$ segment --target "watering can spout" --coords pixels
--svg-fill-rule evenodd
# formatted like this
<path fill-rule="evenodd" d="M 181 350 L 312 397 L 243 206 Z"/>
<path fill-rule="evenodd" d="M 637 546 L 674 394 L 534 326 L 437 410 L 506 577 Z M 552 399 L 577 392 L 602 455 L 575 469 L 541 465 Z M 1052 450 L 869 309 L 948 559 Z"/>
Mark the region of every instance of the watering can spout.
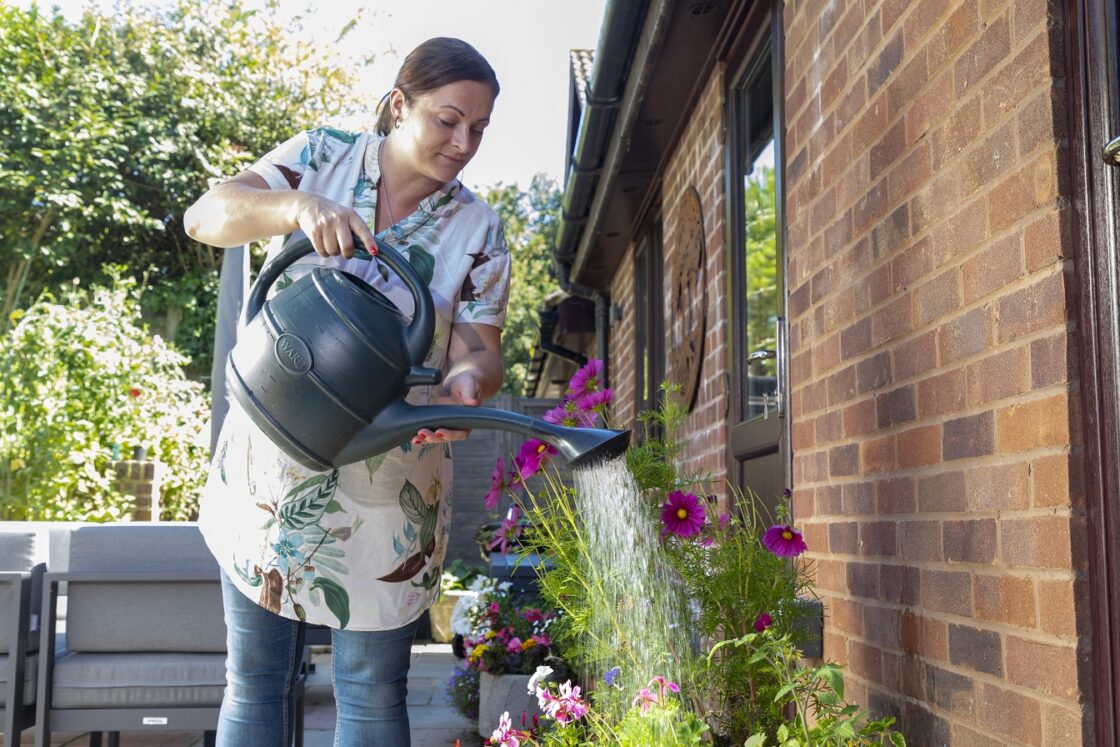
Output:
<path fill-rule="evenodd" d="M 387 405 L 371 424 L 356 434 L 336 458 L 338 465 L 355 462 L 389 450 L 411 439 L 420 428 L 465 430 L 483 428 L 511 431 L 552 444 L 573 467 L 615 457 L 623 453 L 629 444 L 630 432 L 590 428 L 572 428 L 554 424 L 520 414 L 489 407 L 471 407 L 455 405 L 411 405 L 399 399 Z"/>

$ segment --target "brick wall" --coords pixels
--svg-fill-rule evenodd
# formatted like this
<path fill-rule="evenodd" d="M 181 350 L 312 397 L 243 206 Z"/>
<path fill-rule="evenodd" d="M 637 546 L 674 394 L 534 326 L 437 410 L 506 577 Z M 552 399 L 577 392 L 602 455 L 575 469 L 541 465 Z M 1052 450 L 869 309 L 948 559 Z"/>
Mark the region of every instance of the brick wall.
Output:
<path fill-rule="evenodd" d="M 609 290 L 613 304 L 621 309 L 621 318 L 610 326 L 610 337 L 608 374 L 610 378 L 609 384 L 613 391 L 611 413 L 615 426 L 621 428 L 634 428 L 637 414 L 636 397 L 636 348 L 635 341 L 637 322 L 637 309 L 635 293 L 634 249 L 632 245 L 625 254 L 613 279 Z"/>
<path fill-rule="evenodd" d="M 849 696 L 898 717 L 913 745 L 1090 744 L 1087 608 L 1074 602 L 1085 595 L 1086 531 L 1080 478 L 1076 332 L 1070 245 L 1062 18 L 1056 2 L 987 0 L 792 0 L 784 5 L 788 274 L 793 388 L 794 510 L 816 561 L 818 589 L 828 607 L 825 656 L 848 664 Z"/>
<path fill-rule="evenodd" d="M 708 82 L 671 157 L 662 186 L 663 213 L 662 218 L 664 261 L 664 316 L 667 329 L 670 324 L 671 284 L 681 252 L 679 217 L 683 195 L 691 186 L 699 193 L 705 237 L 706 311 L 707 322 L 699 387 L 695 404 L 684 425 L 684 437 L 689 441 L 683 456 L 682 468 L 687 472 L 712 474 L 717 492 L 724 493 L 721 484 L 727 471 L 727 392 L 726 385 L 727 359 L 725 213 L 724 153 L 726 146 L 722 125 L 722 75 L 718 70 Z M 697 298 L 692 301 L 698 305 L 703 301 Z"/>

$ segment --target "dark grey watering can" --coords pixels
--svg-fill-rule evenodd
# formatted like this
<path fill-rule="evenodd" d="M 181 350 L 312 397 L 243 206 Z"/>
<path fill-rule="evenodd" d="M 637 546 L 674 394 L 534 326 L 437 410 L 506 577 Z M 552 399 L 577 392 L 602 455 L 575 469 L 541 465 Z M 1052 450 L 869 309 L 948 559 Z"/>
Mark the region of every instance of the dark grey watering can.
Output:
<path fill-rule="evenodd" d="M 442 371 L 422 366 L 433 337 L 435 313 L 430 291 L 408 261 L 394 249 L 378 239 L 378 258 L 398 274 L 415 299 L 415 312 L 410 323 L 387 297 L 351 273 L 318 266 L 267 301 L 269 288 L 295 260 L 315 251 L 306 238 L 286 249 L 264 268 L 249 294 L 237 343 L 229 355 L 229 387 L 254 423 L 294 460 L 311 469 L 323 471 L 387 452 L 413 437 L 420 428 L 474 429 L 489 428 L 516 432 L 551 443 L 573 466 L 622 454 L 629 442 L 629 431 L 564 427 L 495 408 L 446 405 L 413 406 L 403 399 L 410 386 L 439 384 Z"/>

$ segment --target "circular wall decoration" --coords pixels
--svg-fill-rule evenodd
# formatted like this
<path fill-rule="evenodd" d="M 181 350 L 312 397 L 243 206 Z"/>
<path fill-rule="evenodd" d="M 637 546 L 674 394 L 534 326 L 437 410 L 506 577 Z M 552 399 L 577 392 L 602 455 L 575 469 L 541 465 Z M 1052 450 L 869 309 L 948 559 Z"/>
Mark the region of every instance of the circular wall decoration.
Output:
<path fill-rule="evenodd" d="M 680 252 L 672 276 L 670 321 L 671 325 L 669 361 L 672 381 L 681 385 L 683 399 L 688 411 L 692 409 L 699 386 L 706 329 L 705 235 L 699 193 L 691 186 L 685 190 L 680 202 L 679 219 Z"/>

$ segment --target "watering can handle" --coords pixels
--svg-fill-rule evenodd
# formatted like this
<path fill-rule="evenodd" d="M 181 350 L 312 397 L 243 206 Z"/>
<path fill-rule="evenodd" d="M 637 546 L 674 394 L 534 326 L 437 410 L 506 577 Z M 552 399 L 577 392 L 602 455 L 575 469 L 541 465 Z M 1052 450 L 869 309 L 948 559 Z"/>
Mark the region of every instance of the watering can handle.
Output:
<path fill-rule="evenodd" d="M 402 280 L 413 296 L 415 307 L 413 318 L 407 329 L 406 339 L 412 365 L 422 365 L 429 349 L 434 331 L 435 313 L 430 291 L 407 259 L 393 248 L 381 240 L 375 238 L 377 245 L 377 257 L 388 265 Z M 286 248 L 264 267 L 250 290 L 245 306 L 243 324 L 247 324 L 254 319 L 263 307 L 269 290 L 283 272 L 298 259 L 315 251 L 310 239 L 304 238 Z M 354 235 L 354 244 L 358 248 L 354 257 L 369 259 L 373 258 L 362 246 L 360 238 Z"/>

